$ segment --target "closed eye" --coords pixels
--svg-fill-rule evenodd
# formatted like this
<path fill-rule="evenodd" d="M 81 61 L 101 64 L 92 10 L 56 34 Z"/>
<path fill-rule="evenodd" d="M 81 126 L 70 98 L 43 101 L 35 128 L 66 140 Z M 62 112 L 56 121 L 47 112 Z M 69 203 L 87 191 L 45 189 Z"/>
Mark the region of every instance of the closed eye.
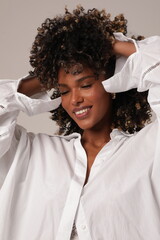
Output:
<path fill-rule="evenodd" d="M 81 88 L 89 88 L 93 85 L 92 84 L 89 84 L 81 86 Z"/>
<path fill-rule="evenodd" d="M 62 91 L 64 92 L 60 92 L 61 97 L 62 96 L 65 95 L 70 91 Z"/>

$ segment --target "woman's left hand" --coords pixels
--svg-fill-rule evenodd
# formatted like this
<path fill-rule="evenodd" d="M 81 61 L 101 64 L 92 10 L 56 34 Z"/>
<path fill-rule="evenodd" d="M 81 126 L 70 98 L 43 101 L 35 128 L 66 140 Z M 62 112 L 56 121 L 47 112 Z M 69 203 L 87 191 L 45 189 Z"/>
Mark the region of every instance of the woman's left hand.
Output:
<path fill-rule="evenodd" d="M 116 55 L 121 55 L 127 57 L 128 57 L 135 52 L 136 52 L 136 49 L 134 43 L 130 42 L 128 42 L 116 40 L 113 46 L 113 50 Z"/>

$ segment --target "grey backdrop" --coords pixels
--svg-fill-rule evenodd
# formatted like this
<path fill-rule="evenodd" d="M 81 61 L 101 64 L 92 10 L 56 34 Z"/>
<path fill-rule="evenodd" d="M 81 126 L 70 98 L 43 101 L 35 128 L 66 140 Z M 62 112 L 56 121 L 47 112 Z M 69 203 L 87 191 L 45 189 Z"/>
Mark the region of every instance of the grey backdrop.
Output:
<path fill-rule="evenodd" d="M 128 35 L 139 34 L 145 35 L 147 37 L 153 35 L 160 35 L 160 0 L 155 0 L 151 1 L 147 0 L 136 0 L 132 1 L 128 0 L 103 0 L 99 1 L 93 0 L 26 0 L 0 0 L 0 78 L 10 78 L 17 79 L 27 74 L 30 69 L 29 60 L 29 54 L 31 46 L 35 36 L 37 27 L 43 22 L 45 18 L 54 16 L 63 13 L 66 4 L 71 11 L 77 4 L 83 5 L 86 9 L 95 7 L 99 9 L 105 8 L 113 17 L 117 14 L 124 13 L 128 21 Z M 48 113 L 43 114 L 30 118 L 25 115 L 26 114 L 21 113 L 18 119 L 18 123 L 22 125 L 30 131 L 36 132 L 45 132 L 50 134 L 54 133 L 56 127 L 50 119 Z"/>

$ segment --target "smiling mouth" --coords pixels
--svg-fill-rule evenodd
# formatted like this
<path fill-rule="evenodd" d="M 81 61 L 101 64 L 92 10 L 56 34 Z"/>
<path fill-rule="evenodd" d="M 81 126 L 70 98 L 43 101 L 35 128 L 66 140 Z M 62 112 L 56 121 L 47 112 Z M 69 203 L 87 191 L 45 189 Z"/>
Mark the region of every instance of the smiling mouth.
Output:
<path fill-rule="evenodd" d="M 88 116 L 89 113 L 91 109 L 91 107 L 87 107 L 79 110 L 74 111 L 74 115 L 75 114 L 77 118 L 82 119 Z"/>

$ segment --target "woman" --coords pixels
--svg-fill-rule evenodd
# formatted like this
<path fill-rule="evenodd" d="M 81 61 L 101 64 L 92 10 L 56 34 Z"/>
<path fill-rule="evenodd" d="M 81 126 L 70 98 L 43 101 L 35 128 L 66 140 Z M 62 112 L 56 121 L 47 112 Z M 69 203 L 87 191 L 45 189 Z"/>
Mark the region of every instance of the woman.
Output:
<path fill-rule="evenodd" d="M 34 69 L 30 78 L 17 80 L 1 80 L 0 139 L 1 146 L 0 153 L 1 168 L 0 219 L 0 239 L 9 240 L 80 239 L 94 240 L 103 239 L 158 240 L 160 236 L 160 213 L 159 209 L 160 199 L 159 182 L 160 178 L 159 145 L 159 135 L 160 97 L 159 73 L 160 56 L 159 37 L 154 37 L 141 41 L 136 41 L 125 37 L 122 33 L 126 34 L 126 21 L 121 14 L 112 21 L 105 11 L 90 10 L 86 13 L 83 8 L 79 7 L 70 14 L 66 8 L 66 13 L 62 16 L 46 20 L 39 29 L 31 53 L 31 64 Z M 39 134 L 27 133 L 25 129 L 20 126 L 16 125 L 16 119 L 20 110 L 32 115 L 45 111 L 52 111 L 52 117 L 60 126 L 60 135 L 49 136 L 45 134 Z M 156 115 L 155 121 L 146 125 L 150 118 L 150 108 L 146 99 L 148 94 L 149 103 Z M 54 87 L 52 101 L 45 90 Z"/>

